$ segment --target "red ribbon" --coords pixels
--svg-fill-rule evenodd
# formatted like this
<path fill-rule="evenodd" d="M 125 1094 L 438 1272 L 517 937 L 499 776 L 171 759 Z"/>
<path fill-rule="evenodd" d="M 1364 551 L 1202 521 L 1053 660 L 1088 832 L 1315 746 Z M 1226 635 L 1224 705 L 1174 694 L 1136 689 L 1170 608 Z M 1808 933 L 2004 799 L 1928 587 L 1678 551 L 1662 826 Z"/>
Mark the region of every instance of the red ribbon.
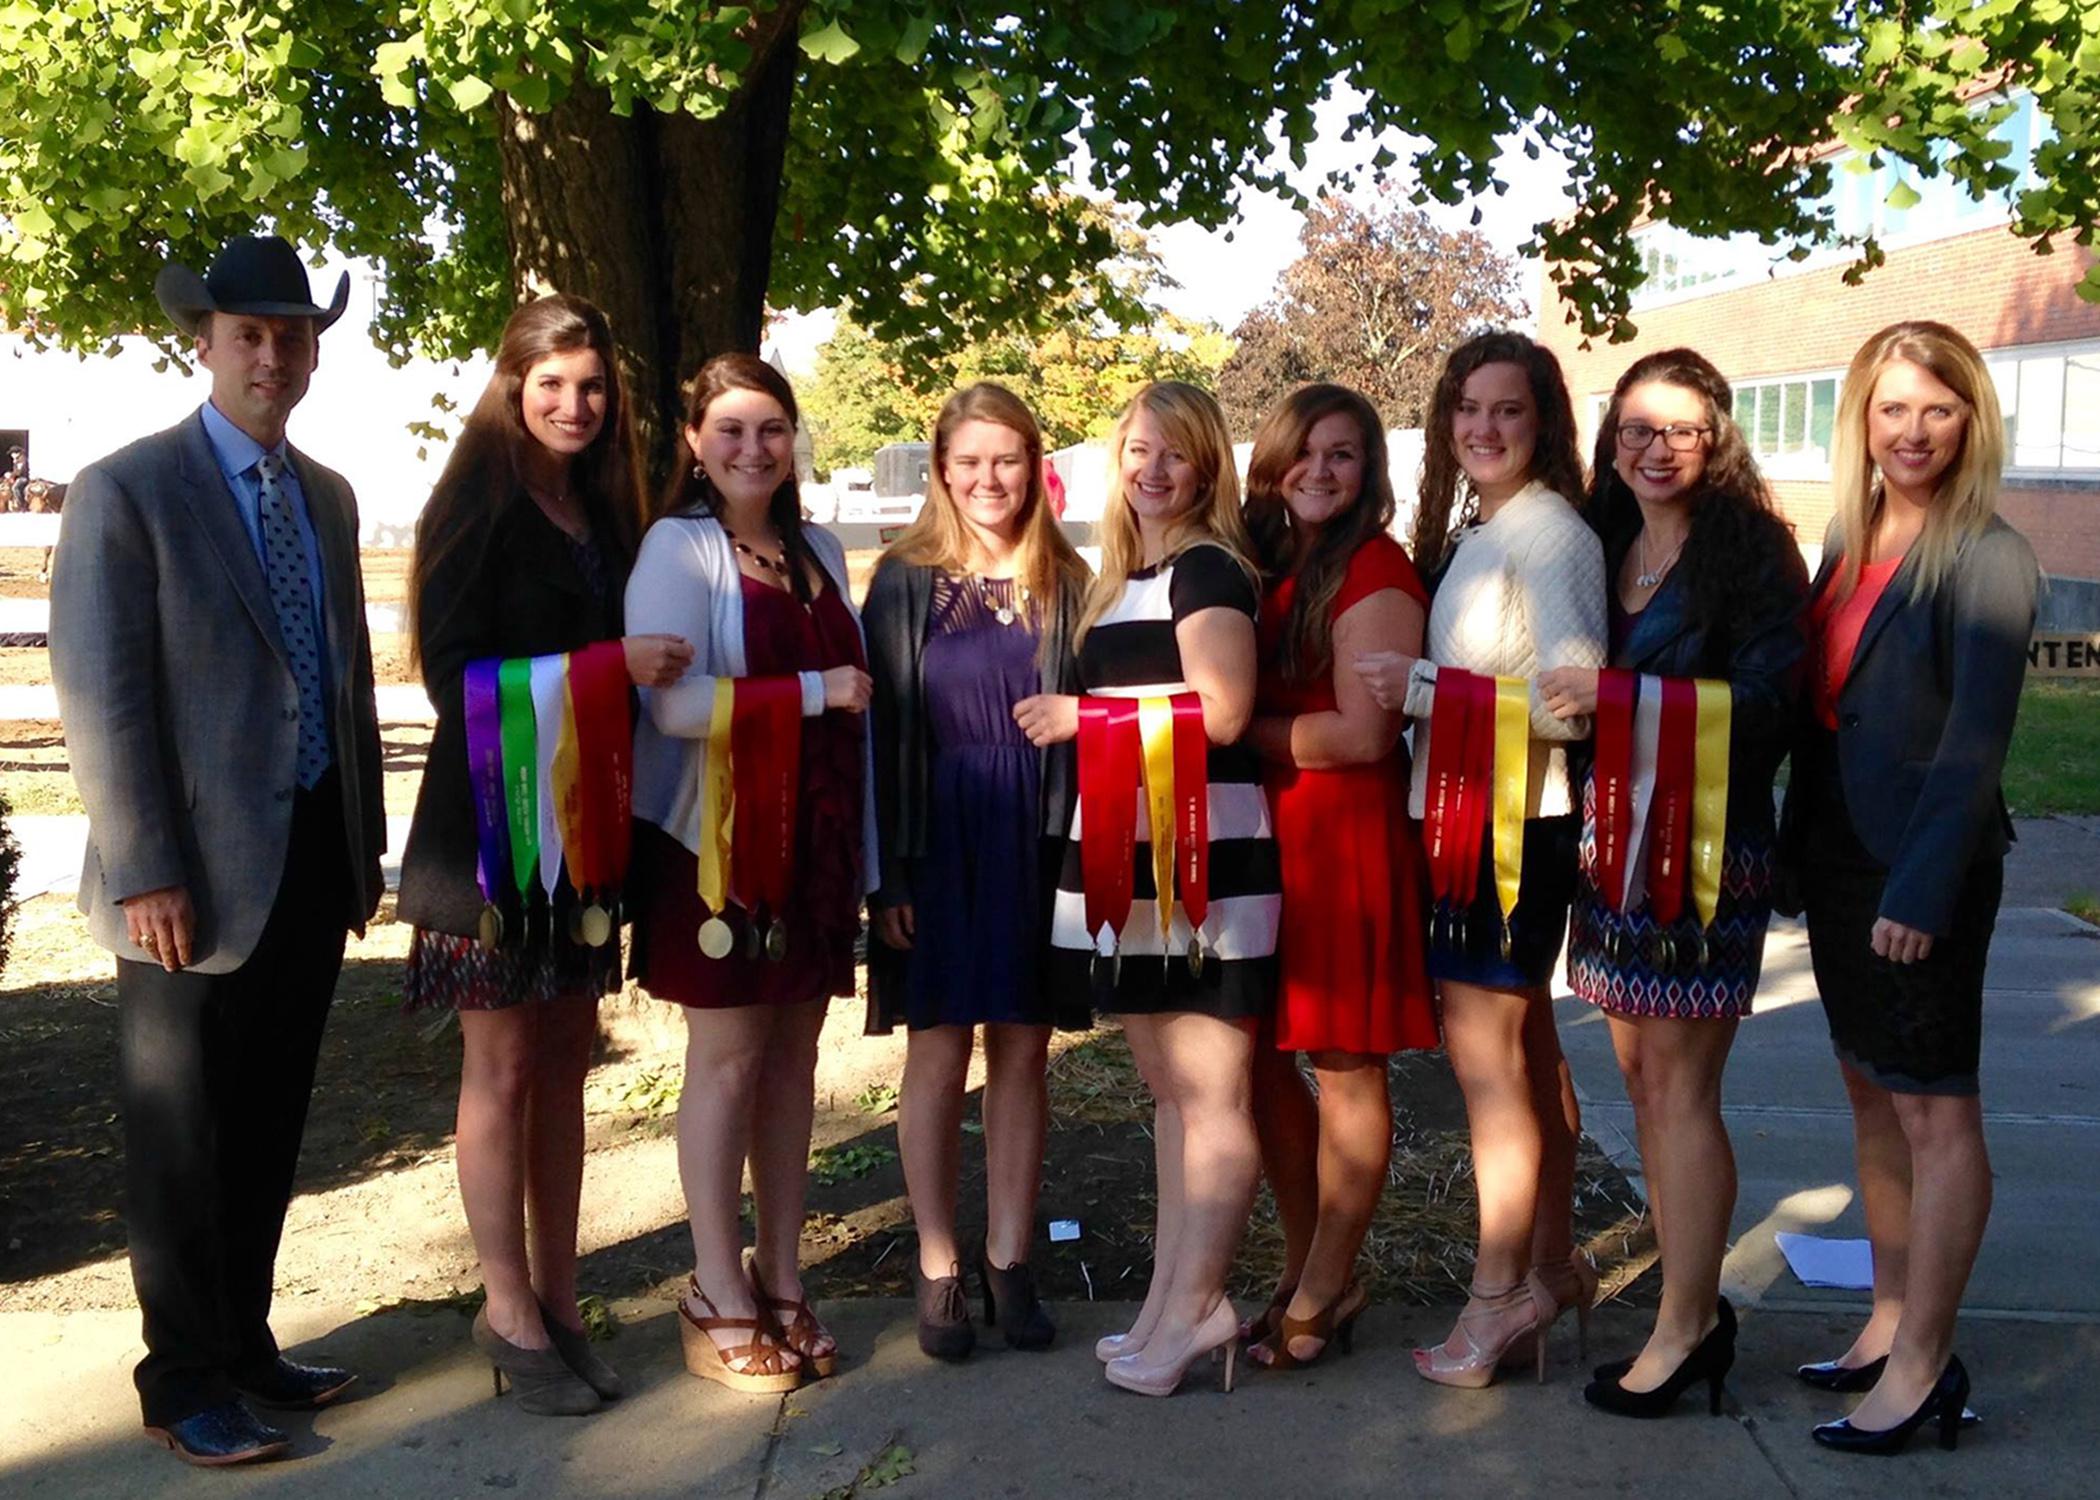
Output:
<path fill-rule="evenodd" d="M 731 736 L 733 802 L 731 868 L 738 887 L 735 896 L 754 916 L 762 904 L 771 919 L 780 919 L 791 894 L 801 729 L 801 684 L 796 676 L 743 677 L 737 681 Z"/>
<path fill-rule="evenodd" d="M 1430 745 L 1427 766 L 1424 818 L 1425 844 L 1434 901 L 1441 907 L 1453 902 L 1463 885 L 1459 873 L 1464 837 L 1461 827 L 1463 780 L 1460 771 L 1465 757 L 1470 707 L 1465 681 L 1472 675 L 1458 668 L 1440 667 L 1435 680 L 1430 721 Z"/>
<path fill-rule="evenodd" d="M 1452 898 L 1461 907 L 1469 906 L 1478 892 L 1481 862 L 1494 799 L 1496 720 L 1496 680 L 1494 676 L 1467 672 L 1461 685 L 1468 704 L 1465 720 L 1466 730 L 1459 768 L 1460 784 L 1459 812 L 1461 839 Z"/>
<path fill-rule="evenodd" d="M 631 841 L 632 729 L 624 648 L 619 640 L 600 641 L 569 655 L 569 692 L 574 711 L 577 748 L 579 814 L 570 847 L 565 851 L 572 882 L 581 897 L 605 901 L 622 886 L 629 862 Z"/>
<path fill-rule="evenodd" d="M 1610 910 L 1625 909 L 1626 865 L 1632 820 L 1632 755 L 1634 712 L 1639 690 L 1639 675 L 1629 670 L 1606 668 L 1599 672 L 1595 720 L 1594 819 L 1600 896 Z"/>
<path fill-rule="evenodd" d="M 1089 942 L 1098 945 L 1104 925 L 1118 938 L 1128 920 L 1134 889 L 1137 805 L 1141 772 L 1136 700 L 1087 696 L 1080 698 L 1077 744 L 1082 827 L 1081 854 L 1086 924 Z"/>
<path fill-rule="evenodd" d="M 1207 764 L 1209 743 L 1204 723 L 1200 697 L 1192 691 L 1172 696 L 1176 809 L 1176 858 L 1181 898 L 1193 945 L 1206 917 L 1208 901 L 1208 801 Z"/>
<path fill-rule="evenodd" d="M 1662 678 L 1656 780 L 1649 821 L 1649 897 L 1654 920 L 1666 926 L 1677 921 L 1682 912 L 1685 896 L 1695 767 L 1697 704 L 1695 683 L 1689 678 Z"/>

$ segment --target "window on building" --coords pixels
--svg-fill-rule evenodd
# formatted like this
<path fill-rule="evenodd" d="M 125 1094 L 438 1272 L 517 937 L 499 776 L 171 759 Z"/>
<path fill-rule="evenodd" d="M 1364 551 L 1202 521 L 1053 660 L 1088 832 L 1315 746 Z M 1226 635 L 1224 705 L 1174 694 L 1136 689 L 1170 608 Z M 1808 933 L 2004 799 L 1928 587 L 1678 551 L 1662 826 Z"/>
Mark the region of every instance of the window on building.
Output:
<path fill-rule="evenodd" d="M 1988 354 L 1987 362 L 1996 383 L 2007 426 L 2009 468 L 2030 471 L 2100 471 L 2100 343 Z"/>
<path fill-rule="evenodd" d="M 1819 478 L 1827 476 L 1839 376 L 1833 373 L 1748 381 L 1735 386 L 1734 415 L 1758 461 L 1776 478 Z"/>

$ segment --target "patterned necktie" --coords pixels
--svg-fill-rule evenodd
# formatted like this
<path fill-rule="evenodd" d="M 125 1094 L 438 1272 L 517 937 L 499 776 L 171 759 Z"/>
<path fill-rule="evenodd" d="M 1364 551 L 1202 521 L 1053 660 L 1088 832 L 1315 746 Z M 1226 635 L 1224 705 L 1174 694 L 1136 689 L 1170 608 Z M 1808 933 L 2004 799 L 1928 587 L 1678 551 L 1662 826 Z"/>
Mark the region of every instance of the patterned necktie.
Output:
<path fill-rule="evenodd" d="M 256 463 L 267 581 L 273 605 L 297 684 L 299 707 L 296 777 L 301 788 L 312 788 L 330 764 L 321 688 L 321 667 L 311 584 L 305 551 L 285 488 L 280 482 L 284 462 L 273 454 L 264 454 Z"/>

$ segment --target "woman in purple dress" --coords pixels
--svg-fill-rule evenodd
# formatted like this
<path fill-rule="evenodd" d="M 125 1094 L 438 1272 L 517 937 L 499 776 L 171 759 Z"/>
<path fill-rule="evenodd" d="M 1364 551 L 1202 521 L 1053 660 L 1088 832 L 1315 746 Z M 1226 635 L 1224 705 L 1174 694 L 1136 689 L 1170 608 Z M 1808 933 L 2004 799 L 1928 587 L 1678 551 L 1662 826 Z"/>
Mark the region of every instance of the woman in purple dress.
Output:
<path fill-rule="evenodd" d="M 882 558 L 867 599 L 881 872 L 871 909 L 869 1032 L 887 1033 L 900 1022 L 910 1028 L 898 1130 L 919 1243 L 915 1276 L 920 1346 L 931 1356 L 959 1360 L 974 1347 L 955 1226 L 964 1095 L 976 1028 L 984 1026 L 987 1075 L 983 1101 L 988 1204 L 982 1271 L 987 1323 L 1001 1320 L 1009 1345 L 1046 1348 L 1056 1331 L 1038 1304 L 1028 1263 L 1048 1115 L 1044 1074 L 1051 1026 L 1088 1024 L 1084 1004 L 1067 1014 L 1042 978 L 1047 938 L 1046 846 L 1054 851 L 1071 812 L 1073 747 L 1037 750 L 1014 723 L 1013 704 L 1037 694 L 1076 691 L 1070 638 L 1088 576 L 1046 500 L 1040 430 L 1026 406 L 1004 387 L 981 382 L 950 398 L 936 420 L 927 500 L 918 518 Z"/>

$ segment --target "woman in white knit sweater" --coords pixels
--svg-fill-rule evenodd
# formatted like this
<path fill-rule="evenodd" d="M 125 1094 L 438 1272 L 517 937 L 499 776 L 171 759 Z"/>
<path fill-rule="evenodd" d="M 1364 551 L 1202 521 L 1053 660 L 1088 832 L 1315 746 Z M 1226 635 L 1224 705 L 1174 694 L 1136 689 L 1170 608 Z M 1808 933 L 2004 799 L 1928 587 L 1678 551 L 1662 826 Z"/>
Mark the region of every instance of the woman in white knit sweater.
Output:
<path fill-rule="evenodd" d="M 1506 1355 L 1534 1351 L 1542 1373 L 1547 1328 L 1570 1305 L 1586 1325 L 1595 1276 L 1572 1248 L 1572 1189 L 1579 1116 L 1553 1024 L 1548 987 L 1563 941 L 1574 882 L 1578 820 L 1566 746 L 1589 735 L 1587 720 L 1561 720 L 1546 710 L 1532 687 L 1520 896 L 1506 924 L 1498 902 L 1491 818 L 1476 874 L 1433 924 L 1428 967 L 1437 984 L 1445 1041 L 1466 1099 L 1482 1218 L 1470 1299 L 1444 1344 L 1414 1353 L 1418 1374 L 1444 1385 L 1485 1386 Z M 1414 560 L 1433 590 L 1425 659 L 1368 654 L 1357 664 L 1379 701 L 1414 716 L 1412 815 L 1422 817 L 1432 748 L 1430 722 L 1439 666 L 1527 681 L 1552 666 L 1601 666 L 1607 649 L 1602 547 L 1573 506 L 1584 490 L 1571 402 L 1553 354 L 1519 333 L 1479 335 L 1451 353 L 1435 389 L 1413 544 Z"/>

